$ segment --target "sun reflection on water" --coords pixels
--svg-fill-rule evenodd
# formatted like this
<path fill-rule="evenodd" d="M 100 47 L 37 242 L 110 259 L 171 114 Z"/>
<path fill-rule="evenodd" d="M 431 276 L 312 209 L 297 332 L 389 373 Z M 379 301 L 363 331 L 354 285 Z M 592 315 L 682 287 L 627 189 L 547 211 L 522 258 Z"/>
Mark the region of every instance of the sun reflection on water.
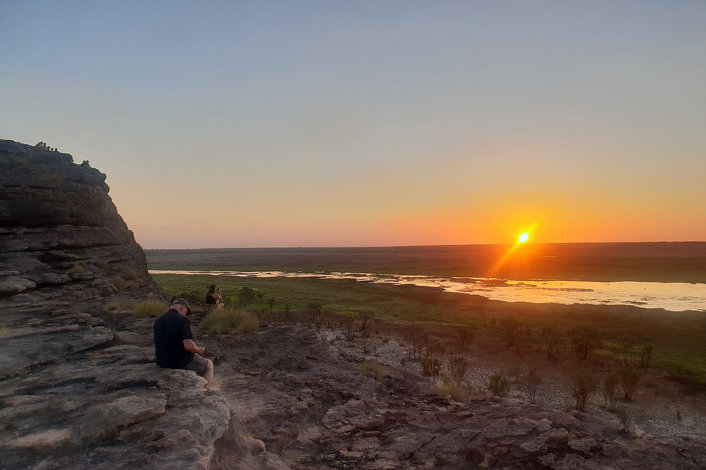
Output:
<path fill-rule="evenodd" d="M 512 302 L 608 305 L 630 305 L 645 308 L 660 308 L 671 311 L 706 311 L 706 283 L 672 283 L 621 281 L 611 282 L 575 281 L 550 281 L 546 280 L 520 281 L 489 278 L 456 277 L 444 278 L 429 276 L 362 273 L 324 272 L 311 273 L 272 271 L 253 272 L 235 271 L 200 271 L 150 270 L 150 274 L 210 275 L 249 278 L 309 278 L 341 280 L 397 285 L 411 285 L 438 288 L 448 292 L 482 296 L 492 300 Z"/>

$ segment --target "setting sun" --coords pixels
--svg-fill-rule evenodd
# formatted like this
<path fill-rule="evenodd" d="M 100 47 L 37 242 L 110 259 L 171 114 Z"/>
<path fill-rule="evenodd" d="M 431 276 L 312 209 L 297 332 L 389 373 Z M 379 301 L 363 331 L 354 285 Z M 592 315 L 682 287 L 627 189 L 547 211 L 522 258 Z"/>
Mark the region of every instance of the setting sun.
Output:
<path fill-rule="evenodd" d="M 523 233 L 519 236 L 518 241 L 519 243 L 523 243 L 529 240 L 529 233 L 527 232 L 524 233 Z"/>

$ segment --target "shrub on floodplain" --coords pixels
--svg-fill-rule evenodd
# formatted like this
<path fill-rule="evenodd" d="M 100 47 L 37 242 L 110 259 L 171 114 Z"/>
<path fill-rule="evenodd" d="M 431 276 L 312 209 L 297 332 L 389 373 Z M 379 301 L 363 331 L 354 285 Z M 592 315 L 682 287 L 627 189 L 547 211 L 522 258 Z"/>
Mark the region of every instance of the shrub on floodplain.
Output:
<path fill-rule="evenodd" d="M 522 387 L 527 394 L 529 398 L 531 403 L 535 403 L 536 398 L 536 394 L 540 385 L 542 381 L 542 377 L 538 369 L 530 369 L 528 372 L 521 376 L 520 381 Z"/>
<path fill-rule="evenodd" d="M 575 400 L 575 406 L 577 410 L 582 411 L 584 410 L 589 396 L 595 390 L 596 386 L 594 378 L 589 370 L 580 370 L 571 375 L 570 380 L 570 389 L 571 395 Z"/>
<path fill-rule="evenodd" d="M 509 379 L 498 373 L 490 375 L 488 389 L 493 396 L 502 397 L 506 397 L 508 394 L 510 389 L 511 383 Z"/>
<path fill-rule="evenodd" d="M 609 410 L 614 411 L 616 408 L 616 404 L 618 396 L 618 392 L 619 378 L 616 373 L 612 373 L 606 377 L 603 382 L 603 393 L 605 405 Z"/>
<path fill-rule="evenodd" d="M 453 381 L 458 383 L 462 383 L 464 379 L 466 373 L 468 369 L 468 362 L 463 356 L 457 355 L 459 356 L 453 356 L 448 360 L 449 378 Z"/>
<path fill-rule="evenodd" d="M 620 369 L 618 373 L 619 381 L 621 388 L 622 388 L 625 400 L 632 400 L 632 396 L 639 384 L 642 375 L 641 371 L 633 367 L 628 366 Z"/>

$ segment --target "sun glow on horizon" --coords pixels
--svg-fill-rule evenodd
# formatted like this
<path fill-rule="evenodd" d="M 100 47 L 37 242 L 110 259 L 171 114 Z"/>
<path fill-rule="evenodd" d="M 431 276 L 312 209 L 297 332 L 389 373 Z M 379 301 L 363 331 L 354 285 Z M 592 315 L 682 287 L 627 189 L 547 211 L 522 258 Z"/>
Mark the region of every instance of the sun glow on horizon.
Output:
<path fill-rule="evenodd" d="M 486 277 L 493 277 L 512 256 L 515 251 L 522 245 L 526 243 L 530 239 L 530 234 L 537 226 L 540 222 L 536 222 L 526 231 L 522 232 L 518 237 L 517 240 L 494 265 L 487 273 Z"/>

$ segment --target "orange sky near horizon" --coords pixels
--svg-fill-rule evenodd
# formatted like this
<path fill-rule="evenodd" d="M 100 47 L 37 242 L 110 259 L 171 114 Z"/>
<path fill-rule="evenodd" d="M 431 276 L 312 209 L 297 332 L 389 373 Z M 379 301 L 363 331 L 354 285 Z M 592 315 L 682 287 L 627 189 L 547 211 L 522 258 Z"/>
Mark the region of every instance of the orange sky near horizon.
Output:
<path fill-rule="evenodd" d="M 706 27 L 706 2 L 631 0 L 616 3 L 507 0 L 503 2 L 448 1 L 322 2 L 316 0 L 207 3 L 155 0 L 144 3 L 27 0 L 0 5 L 0 137 L 33 145 L 41 140 L 106 173 L 112 199 L 139 243 L 148 248 L 371 246 L 470 244 L 513 244 L 521 232 L 536 224 L 530 243 L 706 240 Z"/>

